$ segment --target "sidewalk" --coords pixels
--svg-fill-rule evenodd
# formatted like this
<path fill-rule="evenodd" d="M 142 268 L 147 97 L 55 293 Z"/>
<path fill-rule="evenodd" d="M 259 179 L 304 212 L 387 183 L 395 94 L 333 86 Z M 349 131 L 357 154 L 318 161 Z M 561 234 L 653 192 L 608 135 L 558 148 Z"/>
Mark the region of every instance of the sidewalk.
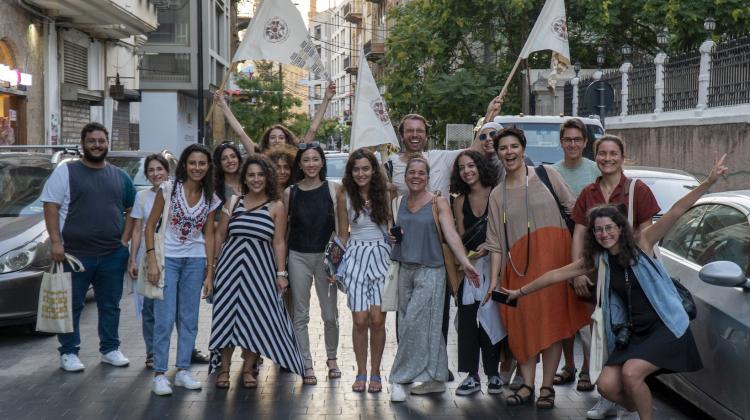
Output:
<path fill-rule="evenodd" d="M 454 392 L 463 377 L 456 370 L 456 336 L 452 326 L 448 346 L 450 368 L 457 377 L 443 395 L 409 396 L 406 403 L 390 404 L 387 383 L 382 394 L 356 394 L 350 391 L 356 370 L 351 343 L 351 315 L 346 306 L 345 297 L 339 293 L 340 329 L 339 364 L 344 376 L 338 380 L 327 380 L 323 329 L 316 298 L 312 298 L 310 336 L 318 386 L 303 386 L 301 378 L 291 374 L 279 374 L 278 367 L 268 360 L 261 368 L 258 388 L 250 391 L 240 386 L 241 355 L 236 350 L 233 362 L 230 389 L 221 391 L 213 386 L 215 375 L 207 376 L 207 365 L 193 365 L 191 370 L 205 386 L 201 392 L 175 388 L 172 397 L 158 397 L 151 393 L 151 372 L 144 368 L 145 353 L 139 321 L 135 318 L 131 296 L 123 296 L 120 332 L 123 353 L 132 361 L 128 368 L 118 368 L 99 363 L 95 302 L 89 301 L 82 315 L 82 345 L 80 357 L 86 368 L 81 374 L 60 371 L 56 337 L 31 336 L 0 330 L 0 419 L 12 420 L 21 419 L 263 419 L 385 419 L 460 418 L 483 419 L 511 418 L 528 419 L 581 419 L 596 399 L 597 393 L 578 393 L 573 384 L 556 388 L 556 408 L 548 411 L 536 410 L 533 405 L 517 408 L 506 407 L 503 396 L 479 393 L 469 397 L 457 397 Z M 382 373 L 386 382 L 396 348 L 394 315 L 388 314 L 387 337 Z M 203 302 L 197 346 L 205 352 L 208 346 L 211 307 Z M 656 419 L 681 419 L 689 417 L 659 400 L 656 396 Z M 176 336 L 173 336 L 170 364 L 173 368 Z M 482 377 L 483 389 L 486 390 L 486 378 Z M 174 369 L 167 376 L 173 377 Z"/>

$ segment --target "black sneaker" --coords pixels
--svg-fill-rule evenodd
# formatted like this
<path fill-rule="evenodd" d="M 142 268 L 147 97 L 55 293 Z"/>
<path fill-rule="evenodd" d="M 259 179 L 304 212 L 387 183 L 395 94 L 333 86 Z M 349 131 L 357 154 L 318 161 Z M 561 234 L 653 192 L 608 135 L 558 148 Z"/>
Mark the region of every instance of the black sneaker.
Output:
<path fill-rule="evenodd" d="M 447 382 L 451 382 L 455 379 L 453 374 L 451 370 L 448 370 L 448 378 Z"/>
<path fill-rule="evenodd" d="M 202 364 L 208 364 L 210 361 L 210 356 L 207 355 L 202 352 L 198 349 L 194 348 L 191 355 L 191 363 Z"/>
<path fill-rule="evenodd" d="M 468 375 L 461 384 L 456 390 L 456 395 L 460 396 L 464 396 L 473 394 L 477 392 L 481 391 L 481 385 L 479 381 L 471 375 Z"/>
<path fill-rule="evenodd" d="M 498 394 L 502 393 L 502 390 L 503 382 L 499 376 L 495 375 L 495 376 L 490 377 L 488 383 L 488 393 L 491 394 Z"/>

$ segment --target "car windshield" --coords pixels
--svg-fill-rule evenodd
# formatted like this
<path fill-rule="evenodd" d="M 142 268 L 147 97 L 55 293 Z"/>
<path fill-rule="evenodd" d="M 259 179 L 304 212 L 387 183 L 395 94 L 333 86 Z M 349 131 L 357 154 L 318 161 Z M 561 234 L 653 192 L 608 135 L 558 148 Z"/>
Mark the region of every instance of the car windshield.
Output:
<path fill-rule="evenodd" d="M 677 201 L 698 185 L 697 181 L 691 180 L 656 178 L 639 178 L 639 179 L 649 187 L 653 193 L 661 210 L 659 214 L 662 214 L 669 210 L 674 204 Z"/>
<path fill-rule="evenodd" d="M 0 217 L 15 217 L 37 215 L 43 213 L 43 207 L 40 197 L 45 183 L 53 169 L 49 156 L 11 155 L 7 156 L 0 156 L 0 193 L 2 197 L 0 204 Z"/>
<path fill-rule="evenodd" d="M 332 157 L 328 156 L 326 159 L 326 163 L 327 171 L 326 176 L 333 178 L 343 178 L 346 164 L 349 157 L 344 156 L 338 157 Z"/>
<path fill-rule="evenodd" d="M 527 140 L 526 154 L 536 163 L 555 163 L 563 159 L 563 151 L 560 146 L 559 135 L 560 124 L 556 123 L 528 123 L 524 122 L 518 123 L 515 122 L 511 124 L 523 130 Z M 601 127 L 593 125 L 587 125 L 589 137 L 593 139 L 597 139 L 603 135 L 603 131 Z M 589 141 L 586 149 L 590 148 L 593 142 Z"/>
<path fill-rule="evenodd" d="M 145 158 L 137 156 L 110 156 L 106 160 L 114 165 L 119 167 L 125 171 L 133 180 L 134 185 L 137 187 L 152 186 L 144 174 L 143 165 Z"/>

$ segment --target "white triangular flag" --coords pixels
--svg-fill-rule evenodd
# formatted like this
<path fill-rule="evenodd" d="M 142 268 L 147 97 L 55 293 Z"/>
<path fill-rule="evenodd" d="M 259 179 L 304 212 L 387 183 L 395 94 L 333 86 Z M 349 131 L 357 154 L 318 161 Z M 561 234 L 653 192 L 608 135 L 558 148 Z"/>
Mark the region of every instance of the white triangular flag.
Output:
<path fill-rule="evenodd" d="M 366 59 L 364 52 L 360 50 L 352 125 L 350 150 L 355 150 L 362 147 L 375 146 L 383 144 L 391 144 L 398 148 L 399 142 L 389 116 L 386 105 L 379 91 Z"/>
<path fill-rule="evenodd" d="M 526 59 L 532 52 L 544 50 L 553 50 L 553 62 L 556 69 L 560 73 L 570 65 L 570 58 L 566 14 L 563 0 L 547 0 L 520 54 L 520 58 Z"/>
<path fill-rule="evenodd" d="M 306 69 L 328 80 L 328 75 L 323 66 L 315 45 L 311 41 L 303 19 L 299 11 L 290 0 L 265 0 L 260 5 L 256 14 L 251 21 L 242 41 L 233 58 L 233 62 L 245 60 L 269 60 L 284 64 L 290 64 Z"/>

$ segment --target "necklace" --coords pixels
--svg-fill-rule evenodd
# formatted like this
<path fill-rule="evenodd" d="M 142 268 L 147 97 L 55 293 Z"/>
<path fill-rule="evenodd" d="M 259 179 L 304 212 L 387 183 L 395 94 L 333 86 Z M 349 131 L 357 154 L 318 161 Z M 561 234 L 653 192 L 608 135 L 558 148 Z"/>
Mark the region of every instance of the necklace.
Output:
<path fill-rule="evenodd" d="M 530 219 L 529 210 L 528 187 L 529 183 L 528 166 L 526 166 L 525 185 L 525 205 L 526 215 L 527 233 L 526 262 L 522 273 L 519 272 L 514 263 L 510 249 L 507 226 L 508 222 L 507 211 L 507 183 L 505 179 L 503 179 L 503 201 L 502 205 L 503 211 L 503 224 L 505 247 L 512 270 L 520 277 L 525 277 L 528 271 L 530 263 L 530 245 L 531 241 L 530 234 Z"/>

